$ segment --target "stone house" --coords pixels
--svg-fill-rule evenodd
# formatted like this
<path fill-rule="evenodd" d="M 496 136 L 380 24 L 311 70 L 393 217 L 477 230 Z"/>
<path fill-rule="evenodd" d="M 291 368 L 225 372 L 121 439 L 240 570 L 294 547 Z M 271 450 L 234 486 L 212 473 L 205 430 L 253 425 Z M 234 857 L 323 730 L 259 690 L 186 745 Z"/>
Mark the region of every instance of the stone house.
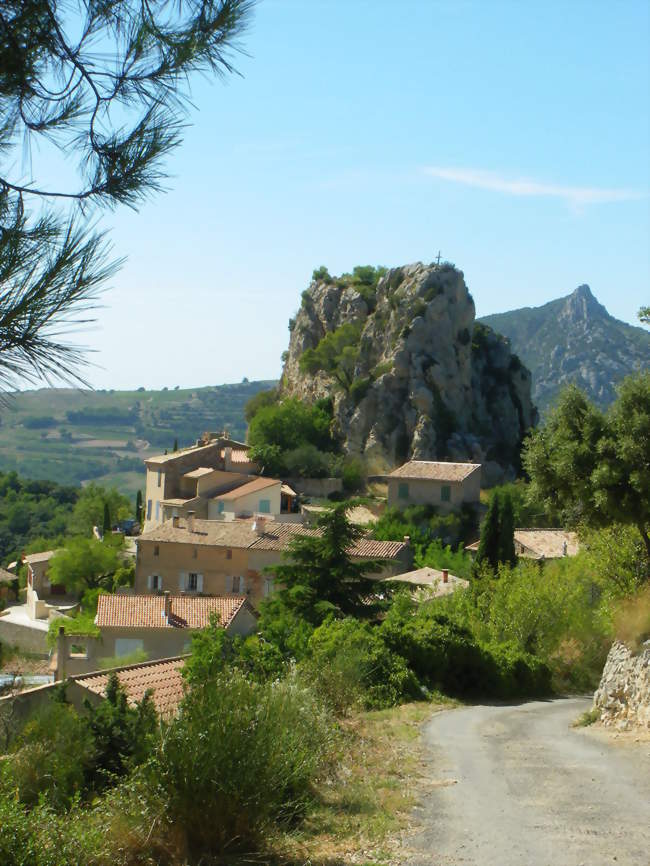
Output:
<path fill-rule="evenodd" d="M 236 486 L 236 482 L 243 484 L 260 468 L 248 458 L 249 446 L 223 436 L 205 434 L 194 446 L 169 454 L 149 457 L 145 460 L 146 474 L 144 526 L 145 532 L 158 525 L 173 514 L 183 514 L 188 510 L 194 510 L 199 516 L 207 517 L 207 500 L 210 495 Z"/>
<path fill-rule="evenodd" d="M 545 529 L 515 528 L 514 533 L 514 541 L 515 553 L 518 557 L 540 561 L 551 560 L 569 556 L 574 556 L 580 551 L 577 533 L 560 529 Z M 477 554 L 480 540 L 467 546 L 465 550 L 472 555 Z"/>
<path fill-rule="evenodd" d="M 166 590 L 219 595 L 232 592 L 246 594 L 254 605 L 274 590 L 273 577 L 264 573 L 266 566 L 280 564 L 295 534 L 316 535 L 319 531 L 300 524 L 278 522 L 261 518 L 220 521 L 176 518 L 138 537 L 137 542 L 135 589 L 137 593 L 153 593 Z M 378 559 L 385 560 L 386 566 L 378 577 L 401 572 L 410 567 L 411 553 L 408 542 L 377 541 L 365 538 L 359 540 L 349 553 L 358 560 Z"/>
<path fill-rule="evenodd" d="M 411 460 L 396 469 L 386 477 L 388 488 L 388 507 L 403 508 L 410 505 L 433 505 L 443 513 L 458 509 L 464 504 L 478 505 L 480 500 L 481 472 L 481 464 Z"/>
<path fill-rule="evenodd" d="M 100 632 L 99 640 L 86 641 L 86 670 L 97 670 L 99 659 L 125 656 L 141 651 L 150 659 L 169 658 L 189 651 L 192 633 L 207 627 L 213 614 L 218 614 L 220 624 L 229 635 L 248 636 L 257 630 L 257 617 L 245 595 L 214 596 L 183 595 L 167 592 L 157 595 L 100 595 L 95 623 Z"/>

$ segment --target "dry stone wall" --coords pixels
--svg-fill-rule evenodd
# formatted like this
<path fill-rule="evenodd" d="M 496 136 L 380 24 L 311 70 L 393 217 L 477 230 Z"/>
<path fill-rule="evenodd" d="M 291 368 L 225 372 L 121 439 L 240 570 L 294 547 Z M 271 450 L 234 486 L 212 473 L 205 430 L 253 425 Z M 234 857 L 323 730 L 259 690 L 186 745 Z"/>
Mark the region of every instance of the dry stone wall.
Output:
<path fill-rule="evenodd" d="M 640 652 L 634 653 L 624 644 L 618 641 L 614 643 L 608 655 L 599 686 L 594 696 L 594 709 L 600 709 L 600 719 L 603 724 L 623 730 L 639 727 L 650 730 L 650 639 L 643 644 Z"/>

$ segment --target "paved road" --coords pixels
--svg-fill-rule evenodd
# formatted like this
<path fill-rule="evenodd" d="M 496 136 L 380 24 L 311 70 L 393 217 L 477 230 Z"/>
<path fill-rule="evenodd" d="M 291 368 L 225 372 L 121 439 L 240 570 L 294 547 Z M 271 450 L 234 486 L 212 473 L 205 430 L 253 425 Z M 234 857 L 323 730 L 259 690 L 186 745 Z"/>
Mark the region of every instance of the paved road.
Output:
<path fill-rule="evenodd" d="M 427 755 L 428 788 L 422 803 L 423 830 L 411 841 L 411 853 L 403 859 L 414 866 L 578 866 L 650 866 L 650 742 L 622 744 L 588 729 L 570 729 L 571 722 L 591 704 L 585 698 L 526 703 L 518 706 L 481 706 L 440 713 L 425 728 Z"/>

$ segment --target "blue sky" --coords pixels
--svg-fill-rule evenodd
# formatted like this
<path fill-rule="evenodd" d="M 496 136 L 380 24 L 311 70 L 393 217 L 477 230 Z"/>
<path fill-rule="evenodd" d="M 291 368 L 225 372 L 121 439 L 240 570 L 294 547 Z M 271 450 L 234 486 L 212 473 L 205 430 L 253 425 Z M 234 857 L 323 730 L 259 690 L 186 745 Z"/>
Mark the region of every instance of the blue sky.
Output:
<path fill-rule="evenodd" d="M 631 323 L 641 303 L 650 303 L 650 130 L 649 5 L 645 0 L 548 2 L 427 2 L 370 0 L 261 0 L 244 43 L 249 55 L 236 61 L 242 75 L 224 83 L 194 80 L 192 123 L 182 146 L 168 162 L 170 191 L 135 213 L 123 208 L 106 219 L 116 252 L 129 258 L 104 297 L 96 325 L 77 339 L 95 349 L 90 379 L 99 388 L 195 386 L 278 376 L 288 339 L 287 323 L 314 268 L 324 263 L 335 274 L 368 263 L 392 266 L 442 255 L 463 270 L 480 315 L 544 303 L 586 282 L 612 314 Z"/>

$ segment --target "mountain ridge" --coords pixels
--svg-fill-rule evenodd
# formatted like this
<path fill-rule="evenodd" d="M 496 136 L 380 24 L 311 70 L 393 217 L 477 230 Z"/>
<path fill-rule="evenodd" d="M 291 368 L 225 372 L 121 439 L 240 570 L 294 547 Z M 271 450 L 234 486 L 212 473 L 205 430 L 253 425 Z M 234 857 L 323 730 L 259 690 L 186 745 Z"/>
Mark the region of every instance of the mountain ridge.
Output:
<path fill-rule="evenodd" d="M 577 384 L 600 408 L 605 408 L 616 398 L 616 385 L 626 376 L 650 365 L 650 334 L 642 328 L 630 325 L 613 317 L 594 295 L 587 284 L 581 284 L 572 293 L 537 307 L 526 307 L 481 317 L 477 321 L 487 325 L 508 339 L 513 350 L 532 373 L 532 397 L 541 412 L 545 413 L 556 400 L 561 390 L 568 384 Z"/>

